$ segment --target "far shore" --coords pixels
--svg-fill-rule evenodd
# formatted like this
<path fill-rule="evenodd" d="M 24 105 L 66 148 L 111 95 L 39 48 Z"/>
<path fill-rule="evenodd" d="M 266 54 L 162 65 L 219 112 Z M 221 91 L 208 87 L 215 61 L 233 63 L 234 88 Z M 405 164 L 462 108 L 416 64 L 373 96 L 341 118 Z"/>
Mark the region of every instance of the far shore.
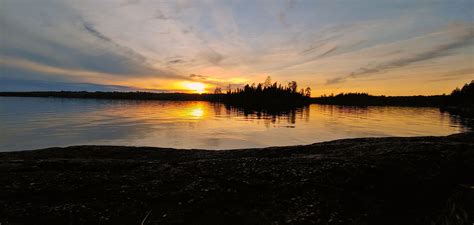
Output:
<path fill-rule="evenodd" d="M 199 101 L 220 102 L 224 102 L 226 94 L 222 94 L 204 93 L 200 94 L 192 93 L 165 93 L 143 92 L 98 92 L 76 91 L 34 91 L 30 92 L 0 92 L 0 97 L 44 97 L 67 98 L 94 99 L 107 99 L 130 100 L 160 100 L 183 101 Z M 361 95 L 357 94 L 355 98 L 351 97 L 347 98 L 331 97 L 327 96 L 315 97 L 309 98 L 306 103 L 335 105 L 366 106 L 403 106 L 426 107 L 438 107 L 443 106 L 445 96 L 441 95 L 425 96 L 383 96 Z"/>
<path fill-rule="evenodd" d="M 16 224 L 230 224 L 468 224 L 474 217 L 474 132 L 440 137 L 414 137 L 368 138 L 348 139 L 298 146 L 219 151 L 197 150 L 184 150 L 144 147 L 100 146 L 77 146 L 26 151 L 0 153 L 0 221 L 1 225 Z"/>

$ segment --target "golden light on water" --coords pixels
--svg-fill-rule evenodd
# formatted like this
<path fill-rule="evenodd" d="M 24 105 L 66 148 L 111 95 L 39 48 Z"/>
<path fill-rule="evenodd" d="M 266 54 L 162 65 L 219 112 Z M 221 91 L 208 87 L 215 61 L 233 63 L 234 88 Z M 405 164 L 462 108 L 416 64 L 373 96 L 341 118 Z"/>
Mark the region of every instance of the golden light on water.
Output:
<path fill-rule="evenodd" d="M 204 114 L 204 110 L 201 108 L 193 108 L 195 109 L 191 109 L 189 114 L 191 114 L 189 115 L 195 118 L 201 118 Z"/>
<path fill-rule="evenodd" d="M 173 118 L 177 121 L 185 121 L 203 119 L 212 115 L 212 110 L 211 105 L 205 102 L 195 101 L 191 102 L 171 101 L 156 101 L 152 102 L 138 102 L 127 107 L 123 107 L 119 106 L 103 110 L 103 112 L 110 116 L 115 116 L 119 117 L 125 115 L 129 118 L 136 118 L 148 120 L 150 124 L 154 124 L 157 121 L 163 118 Z M 89 115 L 87 116 L 99 120 L 100 118 L 93 117 L 93 115 Z M 158 110 L 162 108 L 166 108 L 166 111 Z"/>
<path fill-rule="evenodd" d="M 190 90 L 195 93 L 200 93 L 198 94 L 204 93 L 206 92 L 205 87 L 206 89 L 206 85 L 202 83 L 198 82 L 184 82 L 183 85 L 185 88 Z"/>
<path fill-rule="evenodd" d="M 207 113 L 205 112 L 209 110 L 207 108 L 206 110 L 206 105 L 201 102 L 196 102 L 192 104 L 185 108 L 186 114 L 187 117 L 193 119 L 202 119 Z"/>

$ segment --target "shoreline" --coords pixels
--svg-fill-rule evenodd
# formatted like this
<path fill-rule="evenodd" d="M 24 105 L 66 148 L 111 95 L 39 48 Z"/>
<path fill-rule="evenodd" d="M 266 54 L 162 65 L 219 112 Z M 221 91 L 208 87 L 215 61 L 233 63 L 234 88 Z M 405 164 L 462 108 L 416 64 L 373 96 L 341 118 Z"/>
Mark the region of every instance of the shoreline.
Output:
<path fill-rule="evenodd" d="M 82 99 L 95 99 L 118 100 L 173 101 L 200 101 L 213 102 L 234 105 L 235 101 L 225 101 L 226 94 L 220 94 L 204 93 L 200 94 L 194 93 L 166 93 L 144 92 L 110 92 L 66 91 L 31 91 L 29 92 L 0 92 L 0 97 L 23 97 L 46 98 Z M 443 95 L 436 95 L 422 96 L 418 95 L 410 96 L 385 96 L 370 96 L 370 101 L 356 99 L 340 101 L 329 97 L 310 97 L 304 104 L 286 105 L 285 108 L 314 104 L 325 105 L 358 106 L 362 107 L 369 106 L 390 106 L 413 107 L 434 107 L 438 108 L 442 106 L 442 101 Z M 279 105 L 282 103 L 278 101 L 268 105 L 271 108 Z M 248 107 L 245 105 L 238 105 L 242 102 L 235 104 L 235 107 Z M 260 105 L 266 102 L 259 102 Z"/>
<path fill-rule="evenodd" d="M 45 147 L 14 150 L 0 151 L 0 160 L 6 155 L 18 153 L 39 152 L 45 152 L 41 154 L 46 154 L 73 149 L 121 149 L 134 150 L 143 149 L 161 151 L 159 150 L 174 151 L 182 151 L 205 152 L 246 152 L 285 149 L 291 149 L 306 148 L 311 146 L 335 143 L 367 141 L 369 142 L 378 140 L 395 139 L 430 139 L 445 138 L 461 136 L 474 136 L 474 131 L 468 131 L 466 132 L 462 132 L 445 135 L 436 135 L 402 136 L 384 136 L 362 137 L 353 137 L 320 141 L 307 144 L 289 145 L 279 145 L 263 147 L 234 148 L 224 149 L 187 148 L 178 148 L 154 146 L 142 145 L 114 145 L 92 144 L 83 144 L 59 146 Z"/>
<path fill-rule="evenodd" d="M 76 146 L 0 153 L 0 224 L 140 224 L 147 214 L 146 224 L 431 224 L 460 224 L 472 221 L 474 207 L 474 132 L 436 137 L 393 137 L 345 139 L 298 146 L 229 150 L 181 150 L 165 148 L 110 146 Z"/>

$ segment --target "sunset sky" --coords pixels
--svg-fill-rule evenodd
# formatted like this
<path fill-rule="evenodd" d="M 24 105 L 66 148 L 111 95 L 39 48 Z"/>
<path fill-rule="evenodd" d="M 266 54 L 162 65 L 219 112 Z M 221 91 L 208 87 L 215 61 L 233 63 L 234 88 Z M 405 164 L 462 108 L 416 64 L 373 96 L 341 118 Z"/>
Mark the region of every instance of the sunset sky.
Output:
<path fill-rule="evenodd" d="M 176 92 L 188 92 L 194 89 L 205 89 L 211 91 L 217 86 L 224 88 L 231 84 L 234 88 L 246 83 L 263 82 L 266 76 L 271 76 L 273 81 L 285 83 L 295 79 L 301 87 L 311 86 L 314 95 L 356 91 L 388 95 L 439 94 L 448 93 L 454 88 L 474 79 L 474 2 L 470 0 L 463 1 L 393 0 L 338 0 L 250 1 L 118 0 L 0 0 L 0 91 L 57 90 L 146 90 Z"/>

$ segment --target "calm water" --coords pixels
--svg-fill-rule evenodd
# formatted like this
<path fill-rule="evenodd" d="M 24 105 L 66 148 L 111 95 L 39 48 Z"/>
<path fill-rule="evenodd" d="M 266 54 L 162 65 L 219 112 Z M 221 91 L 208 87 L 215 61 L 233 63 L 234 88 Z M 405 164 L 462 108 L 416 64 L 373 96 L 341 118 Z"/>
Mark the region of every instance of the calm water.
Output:
<path fill-rule="evenodd" d="M 0 97 L 0 151 L 35 149 L 56 146 L 83 145 L 87 144 L 170 147 L 177 148 L 227 149 L 306 144 L 343 138 L 384 136 L 403 136 L 446 135 L 465 131 L 469 129 L 463 126 L 459 118 L 453 117 L 434 108 L 382 107 L 348 107 L 313 105 L 284 115 L 276 116 L 245 114 L 233 109 L 227 109 L 224 105 L 205 102 L 142 101 L 45 98 L 14 98 Z"/>

